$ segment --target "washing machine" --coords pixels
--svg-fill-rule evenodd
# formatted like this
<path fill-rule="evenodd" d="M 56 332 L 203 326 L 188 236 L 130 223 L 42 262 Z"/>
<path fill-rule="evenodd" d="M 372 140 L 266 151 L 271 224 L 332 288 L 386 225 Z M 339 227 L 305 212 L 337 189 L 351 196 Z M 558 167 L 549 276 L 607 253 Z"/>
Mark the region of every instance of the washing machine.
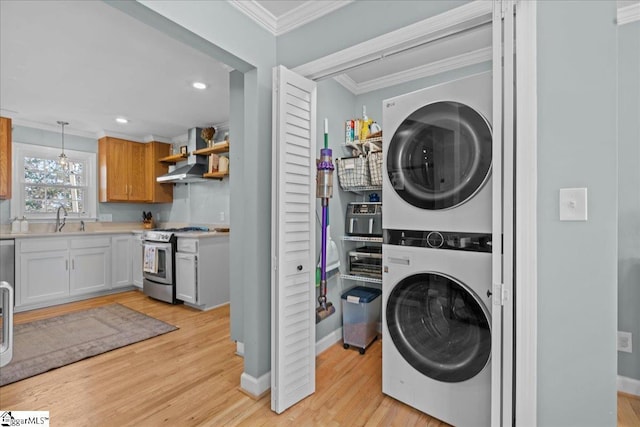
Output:
<path fill-rule="evenodd" d="M 490 232 L 492 225 L 492 192 L 491 177 L 492 155 L 492 76 L 490 71 L 413 92 L 383 101 L 383 227 L 387 229 L 431 230 Z"/>
<path fill-rule="evenodd" d="M 434 417 L 458 427 L 472 426 L 479 427 L 490 425 L 491 401 L 491 235 L 483 233 L 421 232 L 406 230 L 386 234 L 383 255 L 382 317 L 383 321 L 382 386 L 383 393 Z"/>

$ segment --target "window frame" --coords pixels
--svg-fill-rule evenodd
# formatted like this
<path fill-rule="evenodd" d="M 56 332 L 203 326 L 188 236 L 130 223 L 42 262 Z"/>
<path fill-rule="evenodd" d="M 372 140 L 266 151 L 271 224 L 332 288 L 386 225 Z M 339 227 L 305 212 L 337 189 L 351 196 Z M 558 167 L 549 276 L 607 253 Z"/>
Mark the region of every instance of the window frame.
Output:
<path fill-rule="evenodd" d="M 24 211 L 25 190 L 24 157 L 35 157 L 49 159 L 57 158 L 61 151 L 60 148 L 51 147 L 13 141 L 13 176 L 12 183 L 13 199 L 11 205 L 11 218 L 20 218 L 24 217 L 33 222 L 47 222 L 56 218 L 56 214 L 52 212 L 33 214 Z M 65 153 L 70 160 L 84 162 L 85 166 L 86 191 L 85 200 L 85 214 L 69 214 L 67 220 L 97 220 L 97 194 L 96 153 L 65 149 Z"/>

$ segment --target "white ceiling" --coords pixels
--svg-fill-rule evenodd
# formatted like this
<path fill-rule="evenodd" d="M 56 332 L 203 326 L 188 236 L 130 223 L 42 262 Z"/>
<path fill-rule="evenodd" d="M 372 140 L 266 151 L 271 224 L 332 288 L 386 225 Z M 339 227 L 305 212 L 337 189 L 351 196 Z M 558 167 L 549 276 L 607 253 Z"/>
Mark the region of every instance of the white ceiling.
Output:
<path fill-rule="evenodd" d="M 207 56 L 147 26 L 106 4 L 98 1 L 50 1 L 46 2 L 0 1 L 0 114 L 13 118 L 15 123 L 40 128 L 60 129 L 56 122 L 61 119 L 70 123 L 65 132 L 94 137 L 106 134 L 144 140 L 152 137 L 158 140 L 165 140 L 184 135 L 190 127 L 228 123 L 229 110 L 229 68 Z M 210 86 L 204 91 L 195 90 L 190 84 L 194 81 L 204 82 Z M 131 121 L 124 126 L 115 122 L 117 116 L 126 117 Z"/>

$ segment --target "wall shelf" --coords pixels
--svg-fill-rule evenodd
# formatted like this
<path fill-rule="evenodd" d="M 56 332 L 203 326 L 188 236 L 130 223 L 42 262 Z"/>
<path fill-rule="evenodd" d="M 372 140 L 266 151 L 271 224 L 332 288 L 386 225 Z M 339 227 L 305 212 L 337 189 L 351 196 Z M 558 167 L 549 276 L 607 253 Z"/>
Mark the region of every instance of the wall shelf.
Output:
<path fill-rule="evenodd" d="M 344 235 L 341 240 L 348 241 L 364 242 L 379 243 L 383 243 L 383 238 L 381 237 L 373 237 L 355 236 L 350 236 Z"/>
<path fill-rule="evenodd" d="M 182 161 L 187 158 L 187 154 L 176 154 L 172 155 L 161 158 L 157 160 L 164 163 L 174 164 L 178 162 Z"/>
<path fill-rule="evenodd" d="M 360 145 L 370 143 L 382 143 L 382 136 L 378 137 L 372 138 L 370 138 L 362 140 L 346 141 L 345 141 L 344 145 L 348 146 L 351 145 Z"/>
<path fill-rule="evenodd" d="M 214 172 L 210 172 L 212 173 L 207 173 L 203 174 L 203 178 L 214 179 L 220 179 L 220 180 L 229 175 L 227 171 L 227 173 Z"/>
<path fill-rule="evenodd" d="M 353 275 L 349 274 L 342 274 L 341 272 L 340 277 L 344 279 L 353 280 L 371 283 L 382 284 L 382 279 L 375 278 L 366 276 Z"/>
<path fill-rule="evenodd" d="M 225 153 L 229 151 L 229 143 L 225 141 L 225 142 L 215 144 L 211 147 L 204 148 L 192 151 L 192 154 L 197 155 L 205 155 Z"/>
<path fill-rule="evenodd" d="M 380 191 L 382 190 L 382 186 L 353 186 L 355 187 L 350 187 L 347 189 L 340 187 L 343 191 L 355 192 L 376 191 Z"/>

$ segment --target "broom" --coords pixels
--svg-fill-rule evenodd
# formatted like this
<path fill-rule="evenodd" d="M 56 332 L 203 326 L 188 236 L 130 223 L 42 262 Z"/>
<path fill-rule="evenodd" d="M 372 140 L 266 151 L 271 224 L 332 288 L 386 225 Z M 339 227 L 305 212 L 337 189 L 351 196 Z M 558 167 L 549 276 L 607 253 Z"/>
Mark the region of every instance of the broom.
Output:
<path fill-rule="evenodd" d="M 319 305 L 316 311 L 316 324 L 335 313 L 335 308 L 331 302 L 327 302 L 327 280 L 326 276 L 327 246 L 327 227 L 329 200 L 332 196 L 332 175 L 334 168 L 332 161 L 332 150 L 328 148 L 328 121 L 325 117 L 324 126 L 324 147 L 320 152 L 320 158 L 317 163 L 316 196 L 321 199 L 322 213 L 322 220 L 321 225 L 322 229 L 321 244 L 320 283 L 320 294 L 318 298 Z"/>

